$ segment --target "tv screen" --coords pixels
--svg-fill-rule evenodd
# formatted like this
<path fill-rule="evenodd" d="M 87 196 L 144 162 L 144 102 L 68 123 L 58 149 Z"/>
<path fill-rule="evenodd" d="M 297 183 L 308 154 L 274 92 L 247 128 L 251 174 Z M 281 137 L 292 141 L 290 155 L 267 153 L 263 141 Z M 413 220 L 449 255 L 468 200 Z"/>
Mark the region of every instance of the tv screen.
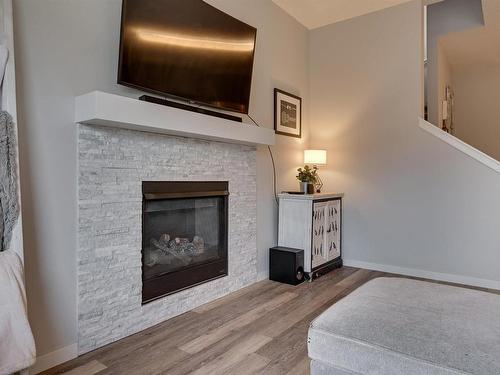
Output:
<path fill-rule="evenodd" d="M 256 33 L 256 29 L 224 13 L 201 0 L 123 0 L 121 34 L 118 76 L 118 83 L 161 95 L 173 97 L 195 103 L 241 113 L 248 113 Z"/>

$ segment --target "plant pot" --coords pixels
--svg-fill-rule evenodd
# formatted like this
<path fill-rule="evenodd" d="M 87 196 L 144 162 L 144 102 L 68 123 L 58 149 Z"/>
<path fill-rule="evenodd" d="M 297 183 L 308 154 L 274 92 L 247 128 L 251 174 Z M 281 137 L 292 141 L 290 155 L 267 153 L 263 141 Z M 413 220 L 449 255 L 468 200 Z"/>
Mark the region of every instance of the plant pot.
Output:
<path fill-rule="evenodd" d="M 314 185 L 310 183 L 306 182 L 299 182 L 300 187 L 300 191 L 307 194 L 314 194 Z"/>

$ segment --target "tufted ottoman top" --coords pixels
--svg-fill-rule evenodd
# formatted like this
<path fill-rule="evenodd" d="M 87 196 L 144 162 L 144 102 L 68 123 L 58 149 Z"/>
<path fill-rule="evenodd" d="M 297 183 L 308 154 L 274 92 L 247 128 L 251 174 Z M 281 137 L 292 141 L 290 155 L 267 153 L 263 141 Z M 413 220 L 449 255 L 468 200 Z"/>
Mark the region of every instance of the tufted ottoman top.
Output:
<path fill-rule="evenodd" d="M 362 374 L 404 375 L 423 374 L 463 374 L 500 375 L 500 295 L 457 287 L 401 278 L 383 278 L 370 281 L 331 307 L 313 321 L 309 330 L 308 356 L 313 360 L 349 373 Z"/>

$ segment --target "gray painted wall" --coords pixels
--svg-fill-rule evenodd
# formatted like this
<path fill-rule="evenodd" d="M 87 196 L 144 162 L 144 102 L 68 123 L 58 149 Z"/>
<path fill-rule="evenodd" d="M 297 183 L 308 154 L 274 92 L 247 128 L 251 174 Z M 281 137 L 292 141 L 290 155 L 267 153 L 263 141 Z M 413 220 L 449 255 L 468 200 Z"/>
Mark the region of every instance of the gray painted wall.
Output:
<path fill-rule="evenodd" d="M 420 0 L 312 31 L 310 37 L 311 147 L 328 149 L 329 164 L 327 170 L 321 170 L 326 190 L 345 191 L 344 230 L 344 254 L 347 261 L 358 261 L 491 280 L 500 281 L 500 230 L 500 175 L 420 129 L 416 120 L 421 113 L 422 84 L 421 17 Z"/>
<path fill-rule="evenodd" d="M 76 127 L 73 123 L 75 96 L 94 90 L 99 90 L 137 97 L 139 92 L 116 85 L 117 58 L 121 4 L 121 0 L 16 0 L 14 4 L 21 163 L 22 184 L 27 288 L 30 321 L 35 335 L 39 356 L 76 342 Z M 304 135 L 302 140 L 280 136 L 274 149 L 278 170 L 278 190 L 296 188 L 294 175 L 296 167 L 302 163 L 302 152 L 308 137 L 308 100 L 307 51 L 308 35 L 306 29 L 268 0 L 209 0 L 212 4 L 258 28 L 258 36 L 250 110 L 253 117 L 264 126 L 273 128 L 273 88 L 276 86 L 304 97 Z M 257 157 L 258 173 L 258 269 L 262 276 L 267 274 L 267 249 L 276 243 L 277 214 L 272 191 L 272 172 L 267 148 L 259 148 Z"/>

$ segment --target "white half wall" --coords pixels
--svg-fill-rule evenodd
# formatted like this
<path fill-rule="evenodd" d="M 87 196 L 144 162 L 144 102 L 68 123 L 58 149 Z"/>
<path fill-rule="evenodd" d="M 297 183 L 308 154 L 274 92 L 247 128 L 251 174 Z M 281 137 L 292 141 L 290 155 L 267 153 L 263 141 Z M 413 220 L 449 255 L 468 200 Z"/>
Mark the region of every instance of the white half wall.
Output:
<path fill-rule="evenodd" d="M 463 279 L 500 281 L 500 220 L 500 174 L 420 128 L 417 121 L 421 114 L 422 84 L 422 22 L 421 1 L 417 1 L 311 31 L 310 38 L 311 147 L 328 149 L 329 166 L 321 170 L 326 191 L 344 191 L 344 254 L 351 264 L 374 264 L 401 270 L 419 270 L 434 274 L 454 275 Z"/>
<path fill-rule="evenodd" d="M 21 155 L 21 164 L 27 285 L 30 321 L 34 331 L 38 352 L 41 356 L 76 343 L 76 157 L 76 127 L 73 123 L 74 115 L 74 97 L 95 90 L 136 97 L 140 96 L 140 92 L 116 85 L 121 6 L 121 0 L 50 1 L 28 0 L 16 0 L 14 4 L 16 47 L 16 58 Z M 303 100 L 303 140 L 280 136 L 273 148 L 278 170 L 278 190 L 296 188 L 295 169 L 302 163 L 302 153 L 308 138 L 308 30 L 269 0 L 208 0 L 211 4 L 257 28 L 258 32 L 250 108 L 251 116 L 264 127 L 273 128 L 273 88 L 277 87 L 301 96 Z M 273 175 L 267 147 L 259 147 L 257 154 L 258 205 L 257 212 L 258 238 L 258 271 L 260 275 L 267 274 L 268 248 L 276 244 L 277 212 L 273 194 Z"/>

